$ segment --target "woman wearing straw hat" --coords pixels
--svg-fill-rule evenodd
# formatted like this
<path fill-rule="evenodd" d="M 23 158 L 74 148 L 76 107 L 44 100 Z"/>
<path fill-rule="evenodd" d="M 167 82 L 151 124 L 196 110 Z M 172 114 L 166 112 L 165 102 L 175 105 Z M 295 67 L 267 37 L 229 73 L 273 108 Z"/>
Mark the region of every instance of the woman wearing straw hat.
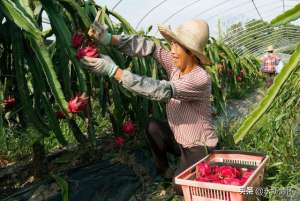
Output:
<path fill-rule="evenodd" d="M 262 64 L 262 72 L 267 76 L 266 81 L 266 86 L 268 87 L 272 85 L 274 77 L 275 77 L 276 69 L 276 67 L 279 63 L 281 59 L 275 54 L 274 55 L 274 50 L 272 45 L 270 45 L 269 47 L 268 45 L 266 52 L 268 53 L 261 58 Z"/>
<path fill-rule="evenodd" d="M 117 80 L 124 87 L 130 91 L 147 97 L 153 100 L 162 101 L 167 103 L 166 111 L 167 115 L 167 122 L 155 120 L 151 120 L 147 126 L 146 131 L 154 158 L 158 173 L 167 178 L 173 177 L 172 170 L 169 166 L 167 159 L 167 152 L 180 156 L 180 163 L 175 174 L 179 173 L 205 156 L 208 150 L 214 149 L 218 141 L 218 139 L 213 127 L 211 113 L 211 80 L 209 75 L 202 67 L 210 61 L 204 56 L 204 48 L 208 41 L 209 35 L 209 28 L 207 23 L 202 20 L 191 20 L 179 26 L 173 31 L 163 26 L 159 26 L 159 31 L 171 44 L 171 51 L 166 50 L 143 37 L 135 35 L 130 36 L 118 35 L 112 35 L 108 33 L 106 27 L 96 22 L 90 28 L 89 35 L 94 38 L 102 45 L 113 45 L 126 54 L 133 56 L 144 56 L 151 55 L 158 61 L 167 72 L 169 80 L 155 80 L 151 78 L 134 74 L 127 70 L 120 69 L 109 57 L 104 55 L 100 58 L 94 58 L 84 57 L 81 61 L 85 67 L 95 73 L 108 76 Z"/>

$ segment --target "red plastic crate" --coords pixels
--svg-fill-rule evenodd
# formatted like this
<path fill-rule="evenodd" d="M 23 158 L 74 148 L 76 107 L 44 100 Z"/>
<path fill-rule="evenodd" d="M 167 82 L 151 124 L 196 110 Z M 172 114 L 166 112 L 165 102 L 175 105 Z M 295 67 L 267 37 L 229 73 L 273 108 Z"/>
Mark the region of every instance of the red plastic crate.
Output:
<path fill-rule="evenodd" d="M 260 186 L 263 180 L 264 171 L 266 163 L 269 157 L 263 154 L 249 152 L 233 151 L 229 151 L 221 150 L 219 151 L 214 151 L 210 154 L 193 165 L 175 177 L 175 184 L 181 185 L 185 201 L 246 201 L 255 199 L 254 196 L 254 191 L 252 195 L 248 195 L 242 194 L 243 190 L 248 188 L 246 187 L 251 187 L 255 188 Z M 222 165 L 230 165 L 242 167 L 247 168 L 251 167 L 254 168 L 254 172 L 242 186 L 220 184 L 216 183 L 212 183 L 195 181 L 196 173 L 196 165 L 202 162 L 215 163 Z"/>

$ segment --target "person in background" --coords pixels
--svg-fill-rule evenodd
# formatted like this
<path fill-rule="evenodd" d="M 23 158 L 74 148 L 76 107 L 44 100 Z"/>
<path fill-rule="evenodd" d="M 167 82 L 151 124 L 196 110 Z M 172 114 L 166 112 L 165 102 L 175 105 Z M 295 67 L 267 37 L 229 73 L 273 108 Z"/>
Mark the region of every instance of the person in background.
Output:
<path fill-rule="evenodd" d="M 146 135 L 151 148 L 158 173 L 165 178 L 171 179 L 175 176 L 207 155 L 209 151 L 214 149 L 218 142 L 218 138 L 215 132 L 212 121 L 212 114 L 210 97 L 211 95 L 211 80 L 209 75 L 204 68 L 204 64 L 210 64 L 204 53 L 204 49 L 209 37 L 209 28 L 207 23 L 202 19 L 189 21 L 177 27 L 174 31 L 164 26 L 159 26 L 159 31 L 171 45 L 171 51 L 165 49 L 151 41 L 141 36 L 133 35 L 129 36 L 125 35 L 113 35 L 109 33 L 104 25 L 94 22 L 89 31 L 89 36 L 93 38 L 102 45 L 112 45 L 127 55 L 134 56 L 152 56 L 165 70 L 168 76 L 168 80 L 155 80 L 149 77 L 141 76 L 119 68 L 109 56 L 103 55 L 99 58 L 84 57 L 81 61 L 84 67 L 93 72 L 100 75 L 106 75 L 115 80 L 126 89 L 136 94 L 141 95 L 153 100 L 166 102 L 166 107 L 167 121 L 161 121 L 153 119 L 149 122 L 146 128 Z M 175 172 L 170 166 L 167 159 L 167 152 L 180 156 L 180 162 Z M 178 193 L 182 193 L 179 188 L 175 187 Z"/>
<path fill-rule="evenodd" d="M 274 77 L 275 77 L 276 70 L 276 66 L 278 65 L 281 60 L 275 53 L 274 55 L 274 50 L 272 45 L 270 46 L 268 46 L 266 51 L 267 53 L 261 58 L 262 64 L 262 72 L 267 76 L 266 81 L 266 86 L 269 87 L 272 85 Z"/>

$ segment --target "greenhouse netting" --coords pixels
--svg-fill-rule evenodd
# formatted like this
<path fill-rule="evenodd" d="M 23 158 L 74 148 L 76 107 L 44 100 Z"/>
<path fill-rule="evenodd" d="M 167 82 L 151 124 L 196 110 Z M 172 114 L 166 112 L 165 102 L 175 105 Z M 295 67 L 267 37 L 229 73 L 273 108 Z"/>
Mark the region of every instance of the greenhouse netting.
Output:
<path fill-rule="evenodd" d="M 168 0 L 158 0 L 156 1 L 139 2 L 133 1 L 95 1 L 116 11 L 126 18 L 137 30 L 146 28 L 152 25 L 154 27 L 149 34 L 160 37 L 157 27 L 158 24 L 164 24 L 169 25 L 174 28 L 178 25 L 190 19 L 200 18 L 205 20 L 209 23 L 211 36 L 219 39 L 223 39 L 225 43 L 237 51 L 238 54 L 262 54 L 268 45 L 273 44 L 278 51 L 291 50 L 295 49 L 295 41 L 298 41 L 298 35 L 299 27 L 295 26 L 299 24 L 299 19 L 288 25 L 277 27 L 270 26 L 270 21 L 275 17 L 285 11 L 295 6 L 300 1 L 292 0 L 277 0 L 259 1 L 245 0 L 237 1 L 231 0 L 225 1 L 219 0 L 215 1 L 201 0 L 190 1 Z"/>

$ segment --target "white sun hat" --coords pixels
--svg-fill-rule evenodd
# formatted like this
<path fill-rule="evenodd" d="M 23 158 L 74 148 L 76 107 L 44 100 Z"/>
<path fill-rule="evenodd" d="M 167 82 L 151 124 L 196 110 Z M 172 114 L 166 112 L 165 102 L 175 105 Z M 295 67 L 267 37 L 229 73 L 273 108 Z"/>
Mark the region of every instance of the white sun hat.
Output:
<path fill-rule="evenodd" d="M 204 50 L 209 38 L 209 27 L 207 22 L 201 19 L 195 19 L 186 22 L 181 25 L 180 25 L 173 31 L 169 28 L 167 26 L 159 25 L 158 28 L 163 37 L 170 42 L 175 41 L 189 50 L 198 58 L 199 58 L 202 64 L 210 64 L 210 63 L 209 59 L 205 56 L 205 52 Z"/>
<path fill-rule="evenodd" d="M 274 51 L 273 46 L 271 45 L 267 47 L 267 52 Z"/>

